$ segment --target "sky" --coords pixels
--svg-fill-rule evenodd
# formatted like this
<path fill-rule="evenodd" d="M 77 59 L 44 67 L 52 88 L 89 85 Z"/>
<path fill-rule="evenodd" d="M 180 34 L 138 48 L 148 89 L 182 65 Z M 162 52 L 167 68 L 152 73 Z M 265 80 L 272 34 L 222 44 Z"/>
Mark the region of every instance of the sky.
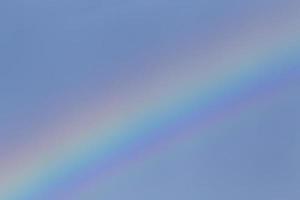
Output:
<path fill-rule="evenodd" d="M 251 1 L 233 0 L 138 0 L 0 0 L 0 200 L 164 200 L 169 199 L 204 200 L 299 200 L 300 194 L 300 2 L 296 0 L 255 0 Z"/>

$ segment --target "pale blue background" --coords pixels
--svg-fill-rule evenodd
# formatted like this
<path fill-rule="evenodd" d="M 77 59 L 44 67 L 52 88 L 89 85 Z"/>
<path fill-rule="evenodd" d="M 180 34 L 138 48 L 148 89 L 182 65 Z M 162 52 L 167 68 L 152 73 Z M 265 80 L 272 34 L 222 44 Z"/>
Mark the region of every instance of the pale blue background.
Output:
<path fill-rule="evenodd" d="M 145 57 L 155 57 L 175 51 L 173 43 L 184 43 L 192 45 L 194 40 L 204 45 L 225 34 L 234 34 L 243 24 L 243 19 L 258 13 L 270 14 L 270 7 L 279 7 L 282 2 L 272 1 L 205 1 L 191 0 L 187 1 L 145 0 L 138 1 L 130 0 L 23 0 L 0 0 L 0 156 L 4 157 L 21 143 L 29 142 L 37 133 L 33 131 L 53 120 L 64 110 L 73 110 L 80 104 L 86 104 L 96 91 L 101 95 L 105 95 L 108 91 L 130 77 L 146 76 L 154 70 L 159 70 L 132 64 L 142 63 Z M 218 127 L 211 128 L 208 132 L 191 141 L 185 141 L 180 145 L 170 146 L 169 150 L 149 159 L 146 165 L 136 163 L 128 173 L 113 178 L 100 186 L 96 196 L 103 200 L 232 200 L 300 200 L 300 113 L 299 78 L 289 82 L 289 88 L 280 88 L 269 103 L 260 105 L 251 112 L 232 117 Z M 300 67 L 300 59 L 295 59 L 294 64 Z"/>

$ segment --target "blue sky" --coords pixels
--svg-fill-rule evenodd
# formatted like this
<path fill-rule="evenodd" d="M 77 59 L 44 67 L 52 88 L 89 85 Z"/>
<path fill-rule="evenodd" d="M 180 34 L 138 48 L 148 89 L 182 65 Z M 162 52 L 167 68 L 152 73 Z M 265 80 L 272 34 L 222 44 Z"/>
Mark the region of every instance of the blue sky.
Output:
<path fill-rule="evenodd" d="M 281 29 L 277 29 L 277 24 L 287 24 L 292 21 L 299 22 L 300 17 L 297 11 L 297 0 L 277 1 L 264 0 L 260 1 L 190 0 L 186 1 L 148 0 L 99 0 L 0 0 L 0 173 L 2 163 L 9 163 L 9 159 L 21 160 L 19 154 L 38 138 L 47 141 L 45 130 L 51 130 L 68 119 L 83 115 L 81 108 L 97 102 L 97 107 L 104 107 L 111 94 L 122 97 L 123 92 L 138 94 L 140 88 L 148 89 L 146 80 L 167 74 L 176 63 L 190 55 L 201 58 L 204 62 L 210 62 L 206 53 L 210 52 L 215 60 L 222 58 L 219 54 L 225 53 L 217 50 L 239 37 L 243 41 L 251 40 L 255 44 L 260 42 L 260 38 L 273 38 Z M 285 60 L 278 63 L 283 69 L 293 66 L 296 73 L 287 77 L 284 84 L 275 87 L 271 95 L 258 96 L 252 105 L 226 117 L 210 128 L 195 130 L 198 134 L 167 145 L 159 152 L 151 155 L 142 161 L 129 164 L 123 172 L 107 178 L 89 189 L 84 188 L 82 194 L 84 199 L 122 200 L 179 200 L 183 199 L 190 200 L 296 200 L 300 198 L 300 115 L 299 70 L 300 60 L 297 56 L 292 58 L 283 54 Z M 227 70 L 221 66 L 214 72 L 217 76 Z M 183 70 L 188 66 L 174 66 L 174 72 L 178 69 Z M 258 26 L 262 20 L 266 23 L 265 30 Z M 0 177 L 0 190 L 6 181 Z M 291 54 L 299 54 L 299 48 L 295 48 Z M 296 22 L 294 28 L 295 32 L 300 29 Z M 242 51 L 246 48 L 236 45 Z M 194 119 L 193 125 L 197 124 L 197 118 Z M 289 18 L 287 14 L 296 12 Z M 274 34 L 269 32 L 274 26 Z M 187 122 L 186 133 L 190 129 Z M 277 54 L 270 58 L 276 60 Z M 84 170 L 77 174 L 85 174 Z M 16 188 L 14 193 L 20 192 Z M 295 41 L 300 39 L 300 34 Z"/>

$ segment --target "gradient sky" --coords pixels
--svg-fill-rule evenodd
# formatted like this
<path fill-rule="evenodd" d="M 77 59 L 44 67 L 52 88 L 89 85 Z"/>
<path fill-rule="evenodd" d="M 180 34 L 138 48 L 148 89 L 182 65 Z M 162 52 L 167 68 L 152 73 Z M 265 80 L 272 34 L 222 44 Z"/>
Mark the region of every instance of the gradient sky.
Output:
<path fill-rule="evenodd" d="M 300 199 L 300 2 L 296 0 L 255 0 L 251 1 L 233 0 L 79 0 L 0 0 L 0 200 L 153 200 L 296 200 Z"/>

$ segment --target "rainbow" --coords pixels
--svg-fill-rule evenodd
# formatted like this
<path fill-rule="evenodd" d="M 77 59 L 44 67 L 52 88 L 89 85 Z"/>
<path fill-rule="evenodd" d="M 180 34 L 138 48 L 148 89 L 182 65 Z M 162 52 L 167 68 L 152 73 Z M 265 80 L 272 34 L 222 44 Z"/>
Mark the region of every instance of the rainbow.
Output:
<path fill-rule="evenodd" d="M 263 94 L 274 88 L 284 85 L 300 69 L 275 64 L 299 51 L 300 28 L 295 29 L 293 22 L 297 18 L 292 11 L 281 23 L 274 25 L 275 22 L 269 19 L 258 22 L 242 31 L 237 37 L 230 39 L 225 39 L 204 55 L 201 55 L 201 46 L 192 50 L 194 52 L 185 52 L 170 61 L 164 58 L 155 64 L 162 69 L 159 73 L 145 80 L 141 80 L 134 86 L 129 86 L 125 92 L 117 89 L 108 96 L 105 102 L 97 103 L 83 107 L 80 116 L 72 116 L 56 125 L 49 125 L 41 138 L 37 138 L 30 145 L 22 147 L 23 151 L 13 156 L 1 169 L 0 190 L 0 199 L 7 200 L 52 199 L 76 199 L 70 191 L 79 191 L 91 187 L 96 187 L 102 176 L 115 173 L 126 173 L 126 165 L 133 161 L 140 161 L 162 150 L 164 145 L 178 136 L 189 138 L 189 134 L 178 131 L 192 121 L 201 121 L 196 125 L 204 128 L 209 124 L 216 124 L 233 110 L 244 109 Z"/>

